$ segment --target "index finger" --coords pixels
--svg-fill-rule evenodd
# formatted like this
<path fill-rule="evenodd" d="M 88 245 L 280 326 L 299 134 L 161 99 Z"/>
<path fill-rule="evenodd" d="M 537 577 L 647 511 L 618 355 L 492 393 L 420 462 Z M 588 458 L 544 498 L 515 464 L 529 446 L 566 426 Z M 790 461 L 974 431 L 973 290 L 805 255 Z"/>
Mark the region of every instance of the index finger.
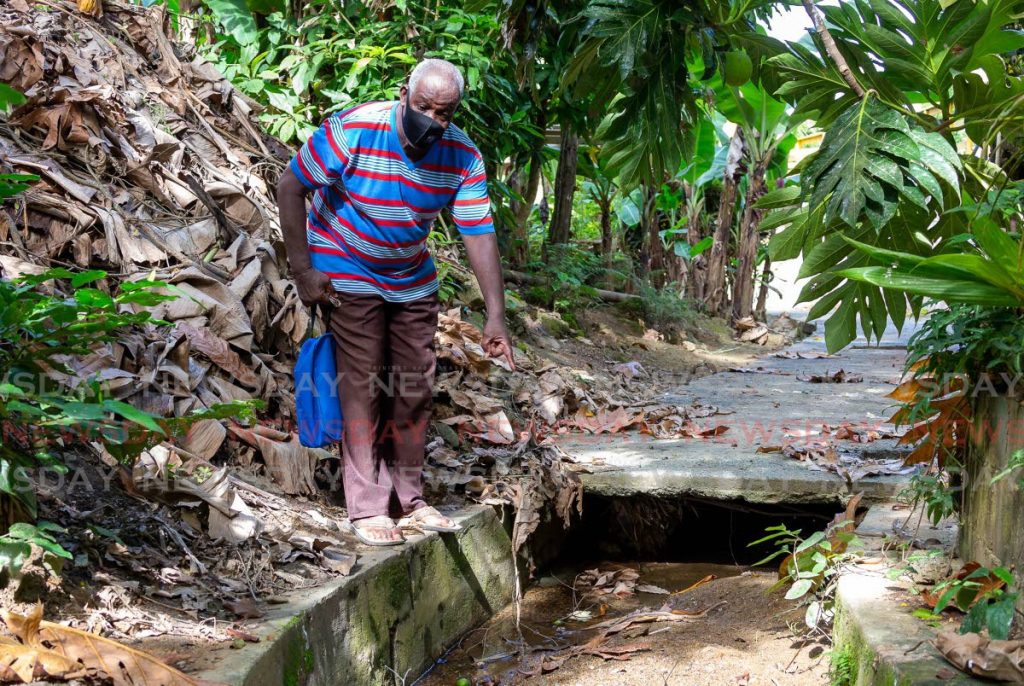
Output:
<path fill-rule="evenodd" d="M 508 362 L 510 366 L 512 371 L 516 371 L 511 345 L 507 342 L 503 340 L 502 345 L 504 349 L 504 357 Z"/>

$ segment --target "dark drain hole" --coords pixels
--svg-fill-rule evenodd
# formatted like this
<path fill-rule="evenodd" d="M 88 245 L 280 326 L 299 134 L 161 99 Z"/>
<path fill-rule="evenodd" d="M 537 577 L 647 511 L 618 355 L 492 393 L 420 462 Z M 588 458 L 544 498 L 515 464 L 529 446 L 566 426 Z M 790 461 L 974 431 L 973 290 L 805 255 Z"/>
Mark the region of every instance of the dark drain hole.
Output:
<path fill-rule="evenodd" d="M 751 547 L 747 544 L 763 537 L 767 527 L 783 524 L 794 530 L 799 529 L 803 537 L 825 528 L 835 515 L 844 509 L 840 504 L 804 504 L 796 505 L 751 503 L 740 500 L 714 500 L 688 496 L 660 497 L 645 495 L 614 497 L 587 495 L 584 500 L 583 515 L 558 543 L 559 550 L 542 555 L 556 564 L 583 560 L 689 562 L 750 565 L 765 557 L 775 550 L 770 542 Z"/>

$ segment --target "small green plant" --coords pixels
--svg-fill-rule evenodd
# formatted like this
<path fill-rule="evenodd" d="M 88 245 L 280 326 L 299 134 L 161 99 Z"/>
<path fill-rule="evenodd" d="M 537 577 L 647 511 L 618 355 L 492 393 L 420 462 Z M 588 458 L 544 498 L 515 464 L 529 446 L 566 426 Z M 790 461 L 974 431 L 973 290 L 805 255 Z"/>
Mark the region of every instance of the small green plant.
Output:
<path fill-rule="evenodd" d="M 961 577 L 945 580 L 936 585 L 932 593 L 938 596 L 934 609 L 936 616 L 951 604 L 966 613 L 960 628 L 960 633 L 978 632 L 987 628 L 990 637 L 996 640 L 1008 639 L 1015 615 L 1015 605 L 1019 593 L 1009 591 L 1014 585 L 1014 577 L 1008 569 L 1001 567 L 990 568 L 978 566 Z"/>
<path fill-rule="evenodd" d="M 829 673 L 829 686 L 852 686 L 856 683 L 857 671 L 856 657 L 851 648 L 844 646 L 842 649 L 834 650 L 829 653 L 830 662 Z"/>
<path fill-rule="evenodd" d="M 696 312 L 691 301 L 681 296 L 676 284 L 669 284 L 659 289 L 641 283 L 639 290 L 643 307 L 643 316 L 646 323 L 657 330 L 667 330 L 672 327 L 685 328 L 693 325 L 696 320 Z"/>
<path fill-rule="evenodd" d="M 806 538 L 801 537 L 801 530 L 791 530 L 784 524 L 765 528 L 767 535 L 748 544 L 748 547 L 772 541 L 777 547 L 776 551 L 753 565 L 763 565 L 781 556 L 785 556 L 779 568 L 780 579 L 769 588 L 769 593 L 789 585 L 785 595 L 786 599 L 807 601 L 805 623 L 810 629 L 829 624 L 834 612 L 834 592 L 838 574 L 842 567 L 857 555 L 849 549 L 862 547 L 862 543 L 852 530 L 852 520 L 844 519 L 834 523 L 825 530 L 815 532 Z"/>
<path fill-rule="evenodd" d="M 65 529 L 51 522 L 41 521 L 35 525 L 24 523 L 14 523 L 5 535 L 0 536 L 0 567 L 4 568 L 12 575 L 17 575 L 30 555 L 32 545 L 37 546 L 47 553 L 58 558 L 72 559 L 71 553 L 64 549 L 53 537 L 52 533 L 64 533 Z"/>
<path fill-rule="evenodd" d="M 998 482 L 1016 471 L 1024 468 L 1024 448 L 1014 452 L 1009 459 L 1007 467 L 998 473 L 991 479 L 990 484 L 994 485 Z M 1018 475 L 1018 484 L 1021 489 L 1024 489 L 1024 474 Z"/>
<path fill-rule="evenodd" d="M 898 500 L 907 503 L 914 511 L 918 507 L 922 507 L 929 520 L 933 525 L 937 525 L 941 520 L 954 514 L 956 510 L 956 494 L 962 489 L 950 485 L 950 470 L 958 469 L 950 464 L 947 469 L 937 474 L 917 474 L 912 477 L 908 486 L 903 489 L 898 495 Z"/>
<path fill-rule="evenodd" d="M 547 262 L 530 262 L 526 269 L 544 279 L 541 285 L 534 285 L 526 291 L 526 299 L 540 306 L 550 308 L 557 312 L 572 326 L 578 328 L 575 314 L 584 309 L 594 301 L 596 294 L 595 289 L 587 283 L 604 271 L 600 257 L 594 253 L 572 245 L 551 245 Z"/>

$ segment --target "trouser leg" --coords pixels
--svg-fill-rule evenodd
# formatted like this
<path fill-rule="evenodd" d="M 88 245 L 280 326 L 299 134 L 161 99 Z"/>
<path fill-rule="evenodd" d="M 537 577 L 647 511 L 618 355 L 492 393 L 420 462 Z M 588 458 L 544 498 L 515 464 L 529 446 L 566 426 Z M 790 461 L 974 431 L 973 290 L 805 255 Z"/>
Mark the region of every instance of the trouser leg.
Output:
<path fill-rule="evenodd" d="M 378 296 L 345 293 L 339 292 L 340 307 L 329 308 L 329 329 L 334 337 L 339 380 L 338 386 L 344 423 L 342 440 L 343 486 L 347 510 L 351 519 L 356 519 L 386 514 L 392 489 L 390 474 L 381 465 L 377 442 L 377 436 L 381 421 L 380 409 L 381 377 L 386 360 L 387 330 L 386 302 Z"/>
<path fill-rule="evenodd" d="M 439 301 L 436 294 L 410 302 L 388 304 L 388 365 L 391 378 L 387 388 L 392 392 L 387 401 L 388 413 L 381 437 L 386 440 L 387 466 L 399 509 L 403 515 L 427 504 L 423 500 L 423 468 L 425 441 L 433 407 L 433 384 L 435 376 L 436 353 L 434 339 L 438 324 Z"/>

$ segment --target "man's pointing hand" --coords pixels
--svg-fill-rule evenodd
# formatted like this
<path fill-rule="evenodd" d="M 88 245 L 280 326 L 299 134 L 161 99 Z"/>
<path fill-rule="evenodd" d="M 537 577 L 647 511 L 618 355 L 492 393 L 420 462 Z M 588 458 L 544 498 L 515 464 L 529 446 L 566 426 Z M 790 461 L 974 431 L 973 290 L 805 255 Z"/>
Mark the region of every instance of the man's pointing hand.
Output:
<path fill-rule="evenodd" d="M 490 357 L 504 357 L 513 372 L 516 368 L 514 361 L 511 340 L 504 321 L 500 320 L 488 319 L 483 330 L 482 348 Z"/>

